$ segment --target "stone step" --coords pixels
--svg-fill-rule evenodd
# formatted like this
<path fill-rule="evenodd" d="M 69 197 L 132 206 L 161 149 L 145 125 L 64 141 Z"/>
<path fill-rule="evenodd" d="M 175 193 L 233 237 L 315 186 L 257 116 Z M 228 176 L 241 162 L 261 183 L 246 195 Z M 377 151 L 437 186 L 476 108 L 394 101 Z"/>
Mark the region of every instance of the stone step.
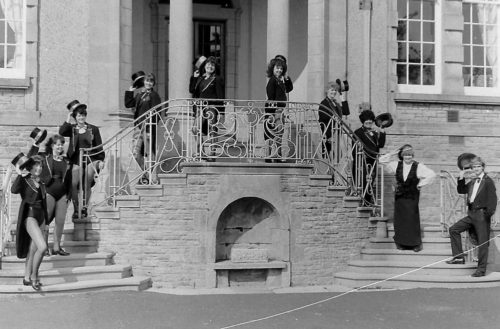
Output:
<path fill-rule="evenodd" d="M 114 253 L 110 252 L 98 252 L 96 253 L 75 253 L 68 256 L 58 256 L 60 255 L 45 257 L 44 258 L 40 267 L 41 270 L 71 267 L 94 266 L 101 266 L 113 264 Z M 6 256 L 1 258 L 1 270 L 24 269 L 25 259 L 20 259 L 15 256 Z"/>
<path fill-rule="evenodd" d="M 64 250 L 70 253 L 92 253 L 97 252 L 98 248 L 98 241 L 66 241 L 62 240 L 61 246 Z M 4 249 L 4 253 L 8 256 L 12 255 L 16 255 L 16 249 L 15 242 L 7 242 Z M 49 240 L 48 246 L 51 251 L 53 247 L 53 242 Z"/>
<path fill-rule="evenodd" d="M 23 286 L 22 284 L 14 285 L 0 285 L 0 294 L 38 294 L 64 292 L 65 293 L 72 292 L 70 293 L 96 291 L 116 291 L 123 290 L 142 291 L 151 287 L 152 283 L 151 279 L 146 277 L 135 276 L 117 279 L 103 279 L 79 281 L 66 283 L 43 285 L 41 290 L 38 292 L 29 286 Z"/>
<path fill-rule="evenodd" d="M 61 241 L 74 241 L 73 236 L 74 230 L 71 224 L 71 227 L 65 227 L 63 231 L 62 237 Z M 15 228 L 10 230 L 10 237 L 9 241 L 13 241 L 12 242 L 16 241 L 16 230 Z M 53 225 L 51 225 L 49 229 L 49 241 L 52 240 L 53 234 L 54 234 Z"/>
<path fill-rule="evenodd" d="M 489 272 L 485 277 L 474 278 L 469 275 L 460 276 L 456 275 L 451 276 L 445 275 L 408 275 L 392 278 L 392 274 L 376 273 L 339 272 L 335 274 L 334 284 L 352 288 L 373 289 L 390 289 L 429 288 L 437 287 L 442 288 L 469 288 L 492 287 L 496 287 L 500 286 L 500 272 Z"/>
<path fill-rule="evenodd" d="M 422 238 L 423 248 L 426 249 L 435 249 L 433 248 L 442 249 L 451 248 L 450 242 L 449 238 L 434 237 L 427 238 Z M 378 249 L 396 249 L 396 246 L 392 237 L 386 238 L 379 238 L 373 237 L 369 239 L 370 245 L 369 243 L 369 248 Z"/>
<path fill-rule="evenodd" d="M 477 266 L 477 262 L 471 262 L 461 265 L 451 265 L 444 262 L 428 266 L 429 263 L 421 262 L 385 261 L 353 260 L 348 263 L 348 271 L 357 273 L 388 274 L 400 274 L 412 271 L 411 275 L 443 275 L 447 276 L 456 275 L 458 276 L 469 275 L 473 273 Z"/>
<path fill-rule="evenodd" d="M 434 225 L 425 224 L 421 225 L 421 232 L 422 238 L 447 238 L 448 236 L 447 232 L 443 231 L 441 226 L 439 225 Z M 388 236 L 392 237 L 393 235 L 394 237 L 394 229 L 392 223 L 388 225 Z"/>
<path fill-rule="evenodd" d="M 132 269 L 130 265 L 108 265 L 104 266 L 91 266 L 49 269 L 40 271 L 40 280 L 45 285 L 50 285 L 66 283 L 89 280 L 112 279 L 118 279 L 132 276 Z M 21 284 L 24 277 L 24 270 L 18 269 L 13 270 L 4 270 L 0 271 L 0 285 L 17 285 Z"/>
<path fill-rule="evenodd" d="M 384 249 L 376 248 L 367 248 L 361 250 L 361 259 L 364 260 L 393 261 L 420 262 L 434 263 L 433 262 L 444 260 L 451 257 L 451 248 L 441 249 L 426 249 L 424 245 L 424 249 L 418 253 L 411 250 Z"/>

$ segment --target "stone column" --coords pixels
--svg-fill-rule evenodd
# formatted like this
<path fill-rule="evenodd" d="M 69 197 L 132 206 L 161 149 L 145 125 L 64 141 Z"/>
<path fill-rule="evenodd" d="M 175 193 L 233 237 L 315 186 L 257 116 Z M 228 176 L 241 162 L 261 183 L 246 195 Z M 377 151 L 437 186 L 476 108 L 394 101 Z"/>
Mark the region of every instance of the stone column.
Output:
<path fill-rule="evenodd" d="M 327 34 L 326 30 L 328 25 L 325 19 L 327 14 L 327 6 L 328 4 L 326 0 L 308 0 L 308 47 L 308 95 L 309 99 L 320 100 L 325 97 L 324 90 L 326 82 L 325 73 L 328 69 L 327 61 L 324 59 L 328 58 Z"/>
<path fill-rule="evenodd" d="M 178 0 L 170 0 L 170 7 L 169 50 L 169 80 L 168 93 L 169 99 L 182 98 L 186 98 L 190 97 L 189 90 L 189 80 L 192 69 L 193 53 L 193 8 L 192 1 Z"/>
<path fill-rule="evenodd" d="M 289 24 L 289 0 L 268 0 L 267 27 L 267 62 L 269 60 L 278 54 L 288 57 L 288 44 L 289 36 L 288 38 Z"/>
<path fill-rule="evenodd" d="M 442 9 L 443 15 L 442 19 L 443 25 L 443 30 L 442 43 L 443 49 L 442 54 L 443 71 L 441 75 L 443 77 L 442 84 L 442 94 L 464 94 L 464 84 L 462 71 L 463 57 L 463 49 L 462 42 L 463 26 L 462 1 L 455 0 L 442 2 Z M 436 30 L 440 25 L 436 24 Z M 435 75 L 439 74 L 438 69 Z"/>

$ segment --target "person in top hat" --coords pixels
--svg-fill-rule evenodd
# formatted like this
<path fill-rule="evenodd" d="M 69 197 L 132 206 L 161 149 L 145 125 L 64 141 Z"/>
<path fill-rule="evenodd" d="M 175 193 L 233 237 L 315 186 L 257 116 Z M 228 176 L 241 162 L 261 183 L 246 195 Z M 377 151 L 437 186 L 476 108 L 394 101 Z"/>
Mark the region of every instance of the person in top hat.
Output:
<path fill-rule="evenodd" d="M 457 182 L 457 192 L 460 194 L 466 194 L 467 205 L 468 207 L 467 216 L 461 219 L 449 228 L 450 239 L 453 258 L 446 263 L 451 264 L 465 264 L 465 256 L 462 248 L 461 233 L 473 229 L 477 237 L 478 249 L 478 263 L 476 271 L 472 275 L 472 277 L 481 277 L 485 275 L 487 267 L 491 219 L 496 210 L 497 202 L 497 198 L 495 185 L 493 181 L 485 172 L 485 162 L 479 157 L 475 157 L 470 161 L 471 169 L 464 169 L 460 170 Z M 473 178 L 467 184 L 465 177 L 467 172 L 472 172 Z"/>
<path fill-rule="evenodd" d="M 344 110 L 342 104 L 345 100 L 345 93 L 341 94 L 341 86 L 336 82 L 330 81 L 327 85 L 325 92 L 326 96 L 321 102 L 318 111 L 318 119 L 322 133 L 322 154 L 324 159 L 329 159 L 332 155 L 331 153 L 333 140 L 332 139 L 332 132 L 337 131 L 338 123 L 342 118 Z M 332 119 L 335 113 L 338 120 Z"/>
<path fill-rule="evenodd" d="M 395 174 L 396 182 L 394 209 L 394 239 L 396 246 L 399 250 L 410 249 L 417 252 L 422 250 L 421 228 L 420 226 L 419 203 L 420 191 L 422 187 L 431 184 L 436 176 L 435 172 L 420 162 L 414 161 L 414 151 L 412 145 L 406 144 L 400 148 L 387 154 L 380 156 L 379 161 L 387 172 L 391 174 Z M 392 159 L 397 156 L 397 160 Z"/>
<path fill-rule="evenodd" d="M 282 136 L 284 132 L 284 127 L 283 108 L 286 107 L 286 101 L 288 101 L 288 93 L 293 90 L 293 84 L 291 79 L 287 74 L 287 65 L 286 60 L 283 55 L 278 55 L 270 61 L 268 65 L 267 72 L 268 82 L 266 86 L 267 101 L 265 105 L 265 111 L 266 119 L 264 122 L 264 137 L 267 146 L 270 150 L 268 156 L 281 158 L 278 161 L 285 161 L 282 157 Z M 271 159 L 266 159 L 266 162 L 271 162 Z"/>
<path fill-rule="evenodd" d="M 148 111 L 161 103 L 160 95 L 154 89 L 156 82 L 154 74 L 150 73 L 144 77 L 143 87 L 138 90 L 134 84 L 125 92 L 124 103 L 127 108 L 131 108 L 134 113 L 134 124 L 135 124 L 133 153 L 136 160 L 142 170 L 146 170 L 145 163 L 145 158 L 149 158 L 151 163 L 155 158 L 156 150 L 156 127 L 158 120 L 158 114 L 153 114 L 149 117 L 145 115 Z M 149 178 L 146 172 L 138 183 L 145 184 L 149 183 Z"/>
<path fill-rule="evenodd" d="M 353 149 L 353 178 L 356 180 L 359 174 L 362 174 L 362 183 L 363 193 L 365 193 L 365 201 L 370 203 L 374 202 L 373 197 L 373 185 L 369 186 L 367 184 L 369 174 L 371 177 L 370 181 L 373 182 L 376 176 L 376 170 L 375 165 L 380 149 L 385 146 L 386 134 L 382 127 L 378 130 L 374 129 L 375 114 L 370 110 L 365 110 L 360 113 L 359 118 L 362 124 L 362 126 L 354 131 L 355 135 L 361 143 L 366 160 L 364 164 L 358 163 L 360 159 L 359 154 L 355 154 L 356 149 Z"/>
<path fill-rule="evenodd" d="M 69 137 L 69 144 L 67 154 L 70 163 L 72 167 L 72 190 L 71 197 L 74 207 L 73 219 L 79 218 L 79 205 L 78 190 L 80 182 L 80 169 L 83 169 L 83 184 L 82 188 L 85 202 L 82 206 L 82 217 L 87 217 L 87 205 L 89 204 L 91 193 L 91 187 L 94 182 L 95 174 L 99 172 L 104 166 L 105 154 L 102 147 L 102 140 L 99 128 L 96 126 L 86 122 L 87 114 L 87 106 L 81 103 L 76 99 L 67 105 L 69 112 L 66 121 L 59 127 L 59 134 L 65 137 Z M 79 164 L 80 150 L 83 148 L 93 148 L 89 158 L 83 158 L 83 163 Z"/>
<path fill-rule="evenodd" d="M 18 216 L 16 235 L 16 253 L 18 258 L 26 259 L 23 285 L 30 286 L 35 290 L 40 290 L 42 285 L 39 278 L 39 268 L 47 249 L 47 245 L 43 233 L 44 227 L 48 219 L 47 210 L 45 185 L 40 180 L 41 168 L 41 159 L 37 157 L 28 157 L 21 153 L 11 162 L 15 165 L 18 175 L 11 185 L 11 193 L 16 194 L 20 194 L 21 200 Z"/>
<path fill-rule="evenodd" d="M 214 56 L 210 56 L 196 69 L 190 79 L 189 91 L 194 98 L 208 99 L 207 101 L 199 102 L 195 102 L 193 109 L 195 118 L 194 122 L 193 131 L 195 133 L 197 148 L 200 153 L 203 151 L 201 145 L 203 142 L 203 136 L 207 136 L 211 137 L 215 136 L 217 129 L 216 125 L 219 123 L 219 116 L 224 114 L 223 101 L 216 101 L 216 99 L 225 99 L 225 90 L 224 79 L 218 73 L 218 65 L 217 60 Z M 215 152 L 212 147 L 210 150 L 211 155 Z"/>
<path fill-rule="evenodd" d="M 72 175 L 71 165 L 64 153 L 65 138 L 58 133 L 50 137 L 45 147 L 45 155 L 42 161 L 42 169 L 40 179 L 46 186 L 47 194 L 47 208 L 48 218 L 45 233 L 45 239 L 48 240 L 48 227 L 53 219 L 55 223 L 53 238 L 53 246 L 51 252 L 52 255 L 57 255 L 66 256 L 70 254 L 61 247 L 61 241 L 69 200 L 71 199 Z M 30 153 L 37 154 L 39 150 L 39 146 L 35 144 L 30 148 Z"/>

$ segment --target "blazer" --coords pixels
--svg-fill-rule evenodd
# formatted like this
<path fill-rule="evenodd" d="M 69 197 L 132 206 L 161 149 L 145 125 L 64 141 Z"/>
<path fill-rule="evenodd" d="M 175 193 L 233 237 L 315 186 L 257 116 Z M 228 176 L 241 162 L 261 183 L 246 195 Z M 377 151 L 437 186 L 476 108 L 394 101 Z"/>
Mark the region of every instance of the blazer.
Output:
<path fill-rule="evenodd" d="M 267 99 L 270 101 L 288 101 L 287 94 L 288 93 L 293 90 L 293 85 L 292 81 L 290 77 L 286 77 L 283 82 L 279 80 L 273 75 L 269 80 L 267 84 L 266 89 Z M 286 105 L 283 103 L 278 103 L 277 107 L 283 107 Z"/>
<path fill-rule="evenodd" d="M 385 147 L 386 136 L 385 132 L 380 132 L 372 131 L 372 135 L 363 127 L 359 127 L 354 133 L 362 142 L 364 145 L 364 150 L 367 155 L 374 159 L 378 154 L 381 148 Z"/>
<path fill-rule="evenodd" d="M 65 137 L 69 137 L 68 157 L 71 163 L 78 165 L 79 159 L 78 160 L 80 147 L 78 144 L 78 132 L 75 124 L 71 124 L 65 121 L 59 128 L 59 134 Z M 97 161 L 103 161 L 105 158 L 105 154 L 102 147 L 102 140 L 99 129 L 97 126 L 87 123 L 87 128 L 91 130 L 92 139 L 91 143 L 91 147 L 98 147 L 92 152 L 93 154 L 91 157 L 92 162 Z"/>
<path fill-rule="evenodd" d="M 225 97 L 224 81 L 222 77 L 218 75 L 212 75 L 209 79 L 208 85 L 203 88 L 201 86 L 201 82 L 205 79 L 203 75 L 201 75 L 198 77 L 191 76 L 190 80 L 189 91 L 193 96 L 195 98 L 218 99 L 224 99 Z"/>
<path fill-rule="evenodd" d="M 42 171 L 40 175 L 40 180 L 44 183 L 47 188 L 53 183 L 54 179 L 52 174 L 54 165 L 54 160 L 52 154 L 43 156 L 42 167 Z M 71 189 L 72 174 L 71 171 L 71 165 L 67 157 L 63 157 L 63 161 L 64 161 L 66 165 L 66 169 L 64 177 L 62 177 L 64 185 L 66 189 L 68 197 L 69 197 Z M 35 145 L 32 145 L 28 153 L 30 156 L 38 154 L 39 146 Z"/>
<path fill-rule="evenodd" d="M 466 184 L 465 182 L 465 178 L 457 180 L 457 192 L 460 194 L 467 194 L 467 204 L 471 206 L 474 210 L 482 209 L 487 217 L 491 217 L 495 213 L 497 204 L 497 198 L 495 185 L 492 179 L 488 175 L 484 174 L 479 186 L 476 196 L 472 204 L 470 202 L 470 198 L 472 194 L 473 187 L 476 181 L 472 180 Z"/>
<path fill-rule="evenodd" d="M 125 91 L 124 102 L 126 108 L 132 108 L 134 113 L 134 120 L 135 120 L 142 115 L 148 111 L 152 108 L 161 103 L 161 99 L 157 92 L 151 89 L 150 91 L 142 91 L 138 93 L 134 96 L 134 92 L 129 90 Z"/>

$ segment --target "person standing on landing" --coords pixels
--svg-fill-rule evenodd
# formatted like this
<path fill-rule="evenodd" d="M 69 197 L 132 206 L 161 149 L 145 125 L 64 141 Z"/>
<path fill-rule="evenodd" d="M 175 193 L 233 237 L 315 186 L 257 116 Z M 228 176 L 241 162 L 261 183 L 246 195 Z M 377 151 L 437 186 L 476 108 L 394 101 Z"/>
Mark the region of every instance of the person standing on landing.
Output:
<path fill-rule="evenodd" d="M 460 194 L 467 194 L 467 204 L 468 208 L 467 215 L 449 228 L 450 239 L 453 258 L 445 263 L 452 264 L 465 264 L 465 259 L 462 246 L 461 235 L 462 232 L 474 229 L 477 236 L 478 248 L 478 265 L 476 271 L 470 276 L 475 277 L 483 277 L 486 273 L 490 233 L 491 217 L 495 213 L 497 204 L 497 198 L 495 185 L 492 179 L 484 172 L 485 167 L 485 163 L 480 157 L 476 157 L 471 160 L 471 168 L 475 178 L 465 184 L 465 170 L 460 171 L 457 183 L 457 192 Z"/>
<path fill-rule="evenodd" d="M 388 173 L 395 174 L 396 182 L 394 209 L 394 240 L 396 245 L 399 250 L 411 249 L 416 252 L 422 251 L 422 245 L 419 208 L 420 191 L 423 186 L 431 184 L 436 175 L 432 170 L 423 164 L 414 160 L 414 152 L 411 145 L 407 144 L 398 149 L 385 155 L 380 156 L 379 161 L 384 167 Z M 399 161 L 391 161 L 391 158 L 397 155 Z"/>

